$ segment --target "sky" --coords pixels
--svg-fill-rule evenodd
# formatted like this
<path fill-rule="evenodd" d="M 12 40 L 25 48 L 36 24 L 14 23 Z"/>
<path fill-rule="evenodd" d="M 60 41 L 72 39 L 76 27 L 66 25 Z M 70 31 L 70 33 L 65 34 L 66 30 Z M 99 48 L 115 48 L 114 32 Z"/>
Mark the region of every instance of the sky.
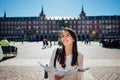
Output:
<path fill-rule="evenodd" d="M 82 4 L 84 8 L 84 10 L 87 16 L 95 16 L 112 15 L 120 15 L 120 0 L 0 0 L 0 17 L 3 17 L 4 15 L 5 10 L 6 12 L 6 16 L 9 17 L 32 17 L 39 16 L 39 15 L 41 11 L 42 6 L 43 6 L 44 12 L 46 15 L 46 17 L 60 17 L 58 16 L 65 17 L 79 17 L 79 13 L 80 15 L 82 8 Z"/>

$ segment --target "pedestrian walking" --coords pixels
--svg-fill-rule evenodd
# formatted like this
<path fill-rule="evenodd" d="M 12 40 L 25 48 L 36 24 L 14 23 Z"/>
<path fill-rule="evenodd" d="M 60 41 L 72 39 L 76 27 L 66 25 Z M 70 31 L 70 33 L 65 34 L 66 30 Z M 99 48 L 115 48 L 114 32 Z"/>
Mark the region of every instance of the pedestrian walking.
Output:
<path fill-rule="evenodd" d="M 43 44 L 42 49 L 46 48 L 46 42 L 44 38 L 43 40 Z"/>
<path fill-rule="evenodd" d="M 50 39 L 50 49 L 52 46 L 52 41 Z"/>

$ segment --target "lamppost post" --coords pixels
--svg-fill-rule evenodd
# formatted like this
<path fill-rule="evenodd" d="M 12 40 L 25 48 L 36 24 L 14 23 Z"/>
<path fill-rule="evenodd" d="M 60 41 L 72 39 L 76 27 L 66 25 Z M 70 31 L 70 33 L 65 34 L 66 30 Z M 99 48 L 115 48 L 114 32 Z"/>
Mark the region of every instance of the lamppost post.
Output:
<path fill-rule="evenodd" d="M 92 32 L 93 39 L 95 39 L 96 35 L 96 31 L 94 29 Z"/>
<path fill-rule="evenodd" d="M 107 32 L 107 36 L 110 36 L 110 33 L 111 27 L 109 26 L 106 27 L 108 34 Z"/>
<path fill-rule="evenodd" d="M 17 31 L 16 38 L 19 38 L 19 33 L 18 33 L 20 29 L 21 31 L 21 28 L 19 27 L 16 28 Z"/>

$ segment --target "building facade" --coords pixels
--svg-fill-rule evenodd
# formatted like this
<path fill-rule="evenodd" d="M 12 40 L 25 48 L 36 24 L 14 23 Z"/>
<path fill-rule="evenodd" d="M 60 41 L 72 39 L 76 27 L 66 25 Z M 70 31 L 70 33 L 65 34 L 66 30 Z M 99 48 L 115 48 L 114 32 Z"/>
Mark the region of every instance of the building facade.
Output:
<path fill-rule="evenodd" d="M 54 19 L 50 18 L 48 19 L 46 16 L 46 15 L 43 10 L 43 6 L 41 12 L 38 17 L 6 17 L 6 12 L 5 12 L 3 17 L 0 17 L 0 36 L 1 38 L 4 37 L 8 38 L 12 40 L 16 39 L 23 40 L 41 41 L 42 40 L 45 38 L 47 38 L 49 40 L 58 40 L 58 35 L 59 31 L 63 29 L 64 27 L 68 27 L 74 29 L 76 34 L 77 34 L 77 39 L 79 40 L 92 39 L 109 38 L 113 37 L 116 38 L 120 38 L 120 15 L 106 16 L 86 16 L 82 5 L 82 10 L 78 18 L 64 18 L 60 19 L 52 18 Z"/>

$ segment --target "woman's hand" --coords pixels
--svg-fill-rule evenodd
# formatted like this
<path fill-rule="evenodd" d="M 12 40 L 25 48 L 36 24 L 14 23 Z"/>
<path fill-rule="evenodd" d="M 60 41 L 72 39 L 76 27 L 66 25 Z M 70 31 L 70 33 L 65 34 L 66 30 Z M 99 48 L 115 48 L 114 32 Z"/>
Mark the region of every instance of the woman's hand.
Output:
<path fill-rule="evenodd" d="M 55 75 L 55 80 L 60 80 L 65 76 L 59 76 Z"/>

